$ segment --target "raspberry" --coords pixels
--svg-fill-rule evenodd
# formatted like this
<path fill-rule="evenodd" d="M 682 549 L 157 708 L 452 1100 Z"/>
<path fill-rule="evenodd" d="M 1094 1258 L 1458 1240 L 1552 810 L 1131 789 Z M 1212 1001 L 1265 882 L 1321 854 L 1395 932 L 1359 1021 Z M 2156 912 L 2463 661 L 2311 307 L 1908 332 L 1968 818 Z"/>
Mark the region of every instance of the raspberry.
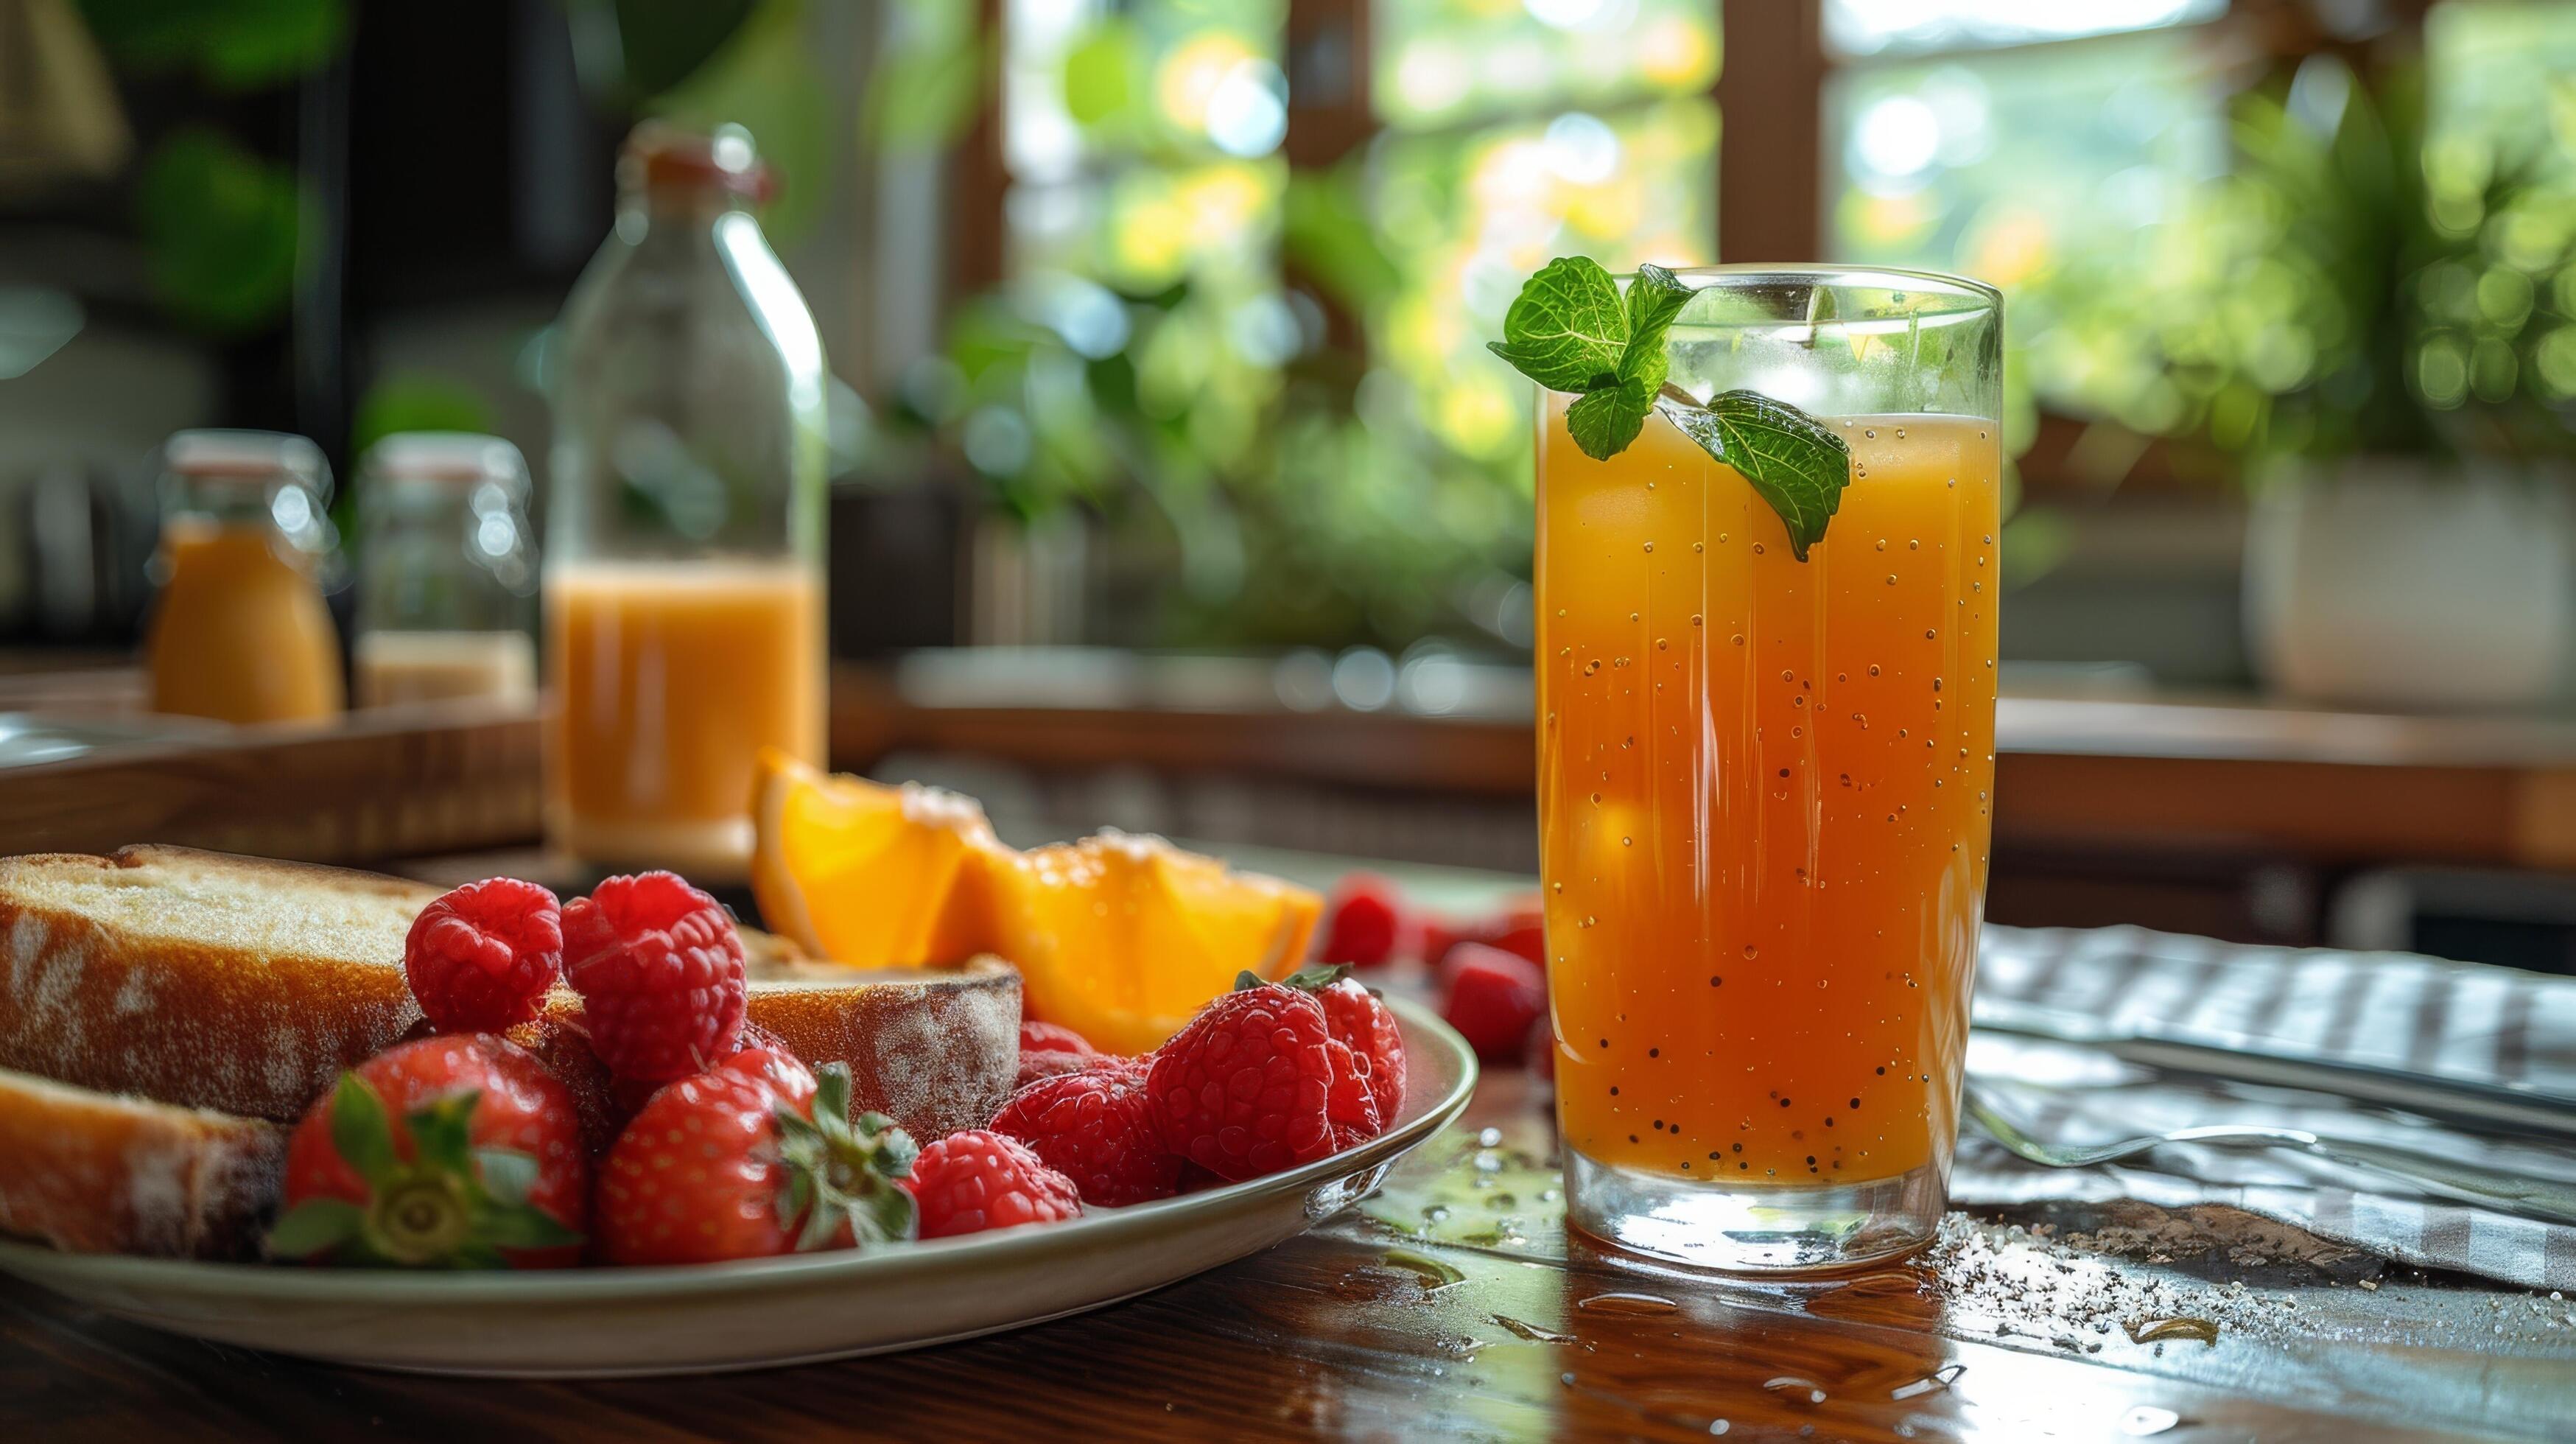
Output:
<path fill-rule="evenodd" d="M 441 1033 L 498 1032 L 533 1019 L 562 967 L 562 928 L 557 898 L 543 886 L 508 878 L 492 878 L 453 889 L 430 904 L 416 917 L 405 942 L 404 968 L 411 991 L 434 1029 Z"/>
<path fill-rule="evenodd" d="M 1332 1037 L 1347 1046 L 1356 1059 L 1353 1069 L 1371 1100 L 1376 1124 L 1369 1137 L 1395 1121 L 1404 1095 L 1406 1065 L 1400 1030 L 1391 1012 L 1378 997 L 1356 981 L 1342 977 L 1314 991 Z M 1336 1121 L 1345 1121 L 1337 1110 Z"/>
<path fill-rule="evenodd" d="M 1392 883 L 1379 875 L 1356 871 L 1343 877 L 1328 905 L 1328 923 L 1321 954 L 1322 962 L 1372 968 L 1393 959 L 1406 929 L 1400 897 Z"/>
<path fill-rule="evenodd" d="M 1039 1021 L 1023 1021 L 1020 1027 L 1019 1061 L 1014 1085 L 1015 1090 L 1040 1079 L 1079 1071 L 1090 1066 L 1101 1056 L 1090 1043 L 1072 1030 L 1061 1025 Z"/>
<path fill-rule="evenodd" d="M 1460 943 L 1452 952 L 1448 963 L 1449 983 L 1442 1014 L 1484 1059 L 1498 1063 L 1518 1060 L 1532 1024 L 1546 1011 L 1545 976 L 1541 969 L 1518 955 L 1476 943 Z"/>
<path fill-rule="evenodd" d="M 562 916 L 566 979 L 583 998 L 586 1024 L 597 1055 L 619 1079 L 658 1084 L 691 1075 L 732 1053 L 743 1021 L 746 991 L 744 951 L 732 917 L 713 899 L 668 871 L 608 878 L 587 897 L 565 905 Z"/>
<path fill-rule="evenodd" d="M 1431 925 L 1426 928 L 1423 957 L 1435 966 L 1442 965 L 1453 950 L 1462 943 L 1478 943 L 1513 953 L 1542 968 L 1546 966 L 1543 915 L 1534 902 L 1524 905 L 1511 906 L 1485 917 L 1461 923 Z"/>
<path fill-rule="evenodd" d="M 991 1130 L 1025 1142 L 1044 1162 L 1072 1179 L 1085 1205 L 1121 1206 L 1174 1195 L 1182 1160 L 1165 1147 L 1146 1088 L 1147 1066 L 1136 1060 L 1117 1059 L 1080 1071 L 1039 1080 L 1017 1091 L 991 1122 Z"/>
<path fill-rule="evenodd" d="M 1074 1030 L 1059 1024 L 1034 1020 L 1024 1020 L 1020 1025 L 1019 1034 L 1021 1050 L 1067 1050 L 1086 1056 L 1096 1056 L 1097 1049 Z"/>
<path fill-rule="evenodd" d="M 1076 1186 L 1019 1140 L 988 1130 L 964 1130 L 921 1149 L 906 1183 L 919 1204 L 919 1237 L 931 1239 L 1023 1224 L 1063 1221 L 1080 1216 L 1081 1206 Z"/>
<path fill-rule="evenodd" d="M 1311 994 L 1279 984 L 1256 984 L 1218 997 L 1154 1055 L 1147 1084 L 1168 1149 L 1233 1182 L 1270 1174 L 1324 1157 L 1337 1149 L 1327 1108 L 1335 1071 L 1323 1009 Z"/>

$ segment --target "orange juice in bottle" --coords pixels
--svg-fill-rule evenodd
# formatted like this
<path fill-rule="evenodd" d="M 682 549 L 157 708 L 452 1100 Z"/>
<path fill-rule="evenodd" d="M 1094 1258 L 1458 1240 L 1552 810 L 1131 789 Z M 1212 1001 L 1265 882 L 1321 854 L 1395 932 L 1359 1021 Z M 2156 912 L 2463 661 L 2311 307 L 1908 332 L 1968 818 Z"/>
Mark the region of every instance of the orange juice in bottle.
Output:
<path fill-rule="evenodd" d="M 1937 1223 L 1953 1145 L 1992 810 L 1999 470 L 1993 293 L 1969 283 L 1882 273 L 1720 269 L 1683 277 L 1698 289 L 1668 339 L 1673 379 L 1698 398 L 1745 387 L 1800 405 L 1848 444 L 1851 478 L 1823 536 L 1798 560 L 1781 517 L 1746 480 L 1657 413 L 1623 452 L 1595 461 L 1568 437 L 1565 395 L 1547 394 L 1538 419 L 1537 665 L 1541 727 L 1540 815 L 1559 1111 L 1575 1225 L 1642 1252 L 1738 1270 L 1836 1268 L 1917 1246 Z"/>
<path fill-rule="evenodd" d="M 621 159 L 618 223 L 565 308 L 543 606 L 550 713 L 546 755 L 548 833 L 555 845 L 596 861 L 667 866 L 718 879 L 748 871 L 754 762 L 763 746 L 822 763 L 826 711 L 822 510 L 826 374 L 813 318 L 751 215 L 768 182 L 739 126 L 700 136 L 649 124 L 634 133 Z"/>
<path fill-rule="evenodd" d="M 739 863 L 751 843 L 747 814 L 755 758 L 766 745 L 819 765 L 824 755 L 824 587 L 815 570 L 792 562 L 572 563 L 553 569 L 546 579 L 547 649 L 557 660 L 549 797 L 562 844 L 584 856 Z"/>
<path fill-rule="evenodd" d="M 163 520 L 159 564 L 165 578 L 146 637 L 153 710 L 242 723 L 318 720 L 340 713 L 345 701 L 338 634 L 314 577 L 331 544 L 323 508 L 330 482 L 318 448 L 302 437 L 254 431 L 190 431 L 175 435 L 164 449 L 161 480 Z"/>

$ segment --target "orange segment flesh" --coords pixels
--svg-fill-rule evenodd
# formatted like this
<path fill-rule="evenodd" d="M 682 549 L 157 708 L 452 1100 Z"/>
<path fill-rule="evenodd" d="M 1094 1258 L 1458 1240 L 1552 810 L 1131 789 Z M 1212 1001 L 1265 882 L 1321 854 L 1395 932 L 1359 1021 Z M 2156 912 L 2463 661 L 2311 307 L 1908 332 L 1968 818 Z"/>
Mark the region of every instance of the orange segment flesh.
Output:
<path fill-rule="evenodd" d="M 998 846 L 978 804 L 967 798 L 914 784 L 891 787 L 848 776 L 828 775 L 773 749 L 762 754 L 756 784 L 757 840 L 752 870 L 753 890 L 767 922 L 817 956 L 854 966 L 876 967 L 952 961 L 973 948 L 949 924 L 951 895 L 969 856 Z"/>
<path fill-rule="evenodd" d="M 980 855 L 975 866 L 988 947 L 1020 966 L 1027 1016 L 1067 1025 L 1105 1051 L 1136 1054 L 1158 1046 L 1247 969 L 1268 978 L 1284 976 L 1305 958 L 1322 902 L 1315 893 L 1271 878 L 1229 870 L 1223 863 L 1177 849 L 1159 838 L 1112 834 L 1015 854 L 998 850 Z"/>

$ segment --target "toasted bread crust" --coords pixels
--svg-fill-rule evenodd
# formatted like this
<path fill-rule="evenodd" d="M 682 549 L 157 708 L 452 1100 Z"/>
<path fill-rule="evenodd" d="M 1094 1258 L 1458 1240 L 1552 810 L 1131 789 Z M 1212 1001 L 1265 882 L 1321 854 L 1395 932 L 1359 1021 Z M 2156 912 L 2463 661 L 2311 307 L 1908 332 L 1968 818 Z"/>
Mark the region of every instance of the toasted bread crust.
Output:
<path fill-rule="evenodd" d="M 248 953 L 236 943 L 139 936 L 120 922 L 67 909 L 43 890 L 49 873 L 153 868 L 176 873 L 212 870 L 243 879 L 274 878 L 281 891 L 333 890 L 422 906 L 438 895 L 435 888 L 353 871 L 160 847 L 130 847 L 110 856 L 40 855 L 0 860 L 0 1066 L 105 1091 L 282 1122 L 292 1121 L 343 1070 L 384 1049 L 420 1018 L 405 981 L 399 951 L 334 955 L 298 947 Z"/>
<path fill-rule="evenodd" d="M 756 944 L 745 1023 L 765 1032 L 813 1068 L 842 1063 L 851 1069 L 853 1108 L 886 1113 L 925 1144 L 960 1129 L 984 1126 L 1007 1099 L 1016 1072 L 1020 994 L 1018 973 L 997 959 L 980 958 L 953 969 L 851 970 L 834 965 L 761 958 Z M 623 1097 L 586 1045 L 579 996 L 559 987 L 549 995 L 543 1017 L 508 1034 L 532 1050 L 573 1090 L 593 1151 L 604 1147 L 641 1099 Z"/>
<path fill-rule="evenodd" d="M 274 1124 L 91 1091 L 0 1069 L 0 1231 L 41 1239 L 65 1250 L 229 1259 L 253 1254 L 277 1195 L 288 1133 Z"/>

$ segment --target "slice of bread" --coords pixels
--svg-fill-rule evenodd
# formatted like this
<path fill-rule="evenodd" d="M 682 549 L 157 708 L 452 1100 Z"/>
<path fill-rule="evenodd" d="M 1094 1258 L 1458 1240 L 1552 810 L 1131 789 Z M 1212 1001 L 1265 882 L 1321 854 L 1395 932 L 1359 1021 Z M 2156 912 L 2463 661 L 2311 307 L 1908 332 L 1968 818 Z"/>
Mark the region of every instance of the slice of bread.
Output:
<path fill-rule="evenodd" d="M 156 846 L 137 846 L 103 857 L 53 853 L 0 860 L 0 1065 L 99 1090 L 283 1122 L 294 1120 L 345 1069 L 381 1050 L 420 1020 L 401 969 L 404 941 L 413 919 L 439 888 L 360 872 Z"/>
<path fill-rule="evenodd" d="M 0 1070 L 0 1232 L 33 1237 L 68 1251 L 213 1258 L 245 1257 L 253 1254 L 277 1194 L 288 1132 L 271 1123 L 83 1089 L 14 1071 Z"/>
<path fill-rule="evenodd" d="M 291 1124 L 346 1070 L 423 1025 L 402 973 L 403 944 L 413 919 L 442 889 L 367 873 L 144 845 L 106 856 L 42 855 L 0 859 L 0 1066 L 106 1091 Z M 1020 979 L 1006 964 L 986 958 L 957 969 L 863 972 L 804 959 L 787 939 L 743 929 L 751 984 L 747 1020 L 774 1033 L 809 1064 L 849 1063 L 859 1104 L 891 1114 L 925 1141 L 986 1122 L 1006 1098 L 1015 1067 Z M 548 1003 L 549 1016 L 578 1018 L 578 998 L 559 987 Z"/>

